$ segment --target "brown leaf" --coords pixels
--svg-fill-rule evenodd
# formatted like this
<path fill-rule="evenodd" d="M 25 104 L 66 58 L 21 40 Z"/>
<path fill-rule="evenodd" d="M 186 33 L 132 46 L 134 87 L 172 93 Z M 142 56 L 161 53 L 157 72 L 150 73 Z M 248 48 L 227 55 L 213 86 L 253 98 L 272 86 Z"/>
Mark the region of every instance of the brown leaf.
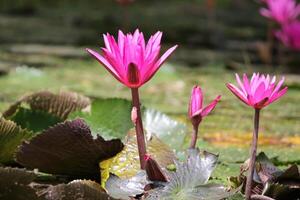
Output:
<path fill-rule="evenodd" d="M 99 135 L 95 138 L 91 135 L 90 129 L 82 119 L 75 119 L 75 120 L 62 123 L 55 126 L 34 137 L 30 142 L 23 142 L 16 155 L 17 162 L 30 169 L 37 168 L 41 171 L 54 174 L 68 175 L 74 178 L 90 178 L 94 180 L 99 180 L 100 178 L 98 162 L 112 157 L 123 149 L 123 143 L 118 139 L 106 141 Z"/>

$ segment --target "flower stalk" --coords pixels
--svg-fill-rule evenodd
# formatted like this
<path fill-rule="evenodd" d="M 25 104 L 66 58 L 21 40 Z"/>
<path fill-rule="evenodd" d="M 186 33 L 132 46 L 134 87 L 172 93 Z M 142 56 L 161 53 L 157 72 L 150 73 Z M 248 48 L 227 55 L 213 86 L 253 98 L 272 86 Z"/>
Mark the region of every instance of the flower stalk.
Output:
<path fill-rule="evenodd" d="M 145 159 L 144 159 L 146 155 L 146 145 L 145 140 L 143 127 L 142 120 L 140 105 L 139 94 L 138 88 L 131 88 L 132 98 L 132 103 L 134 108 L 135 106 L 136 110 L 136 118 L 135 122 L 136 122 L 135 126 L 136 132 L 137 141 L 139 157 L 140 161 L 140 165 L 141 169 L 145 169 Z"/>
<path fill-rule="evenodd" d="M 198 132 L 199 124 L 193 124 L 193 131 L 191 140 L 190 144 L 190 148 L 193 149 L 196 147 L 197 140 L 198 136 Z"/>
<path fill-rule="evenodd" d="M 255 167 L 256 155 L 258 139 L 259 123 L 260 109 L 255 109 L 254 122 L 254 129 L 253 134 L 251 147 L 250 154 L 250 158 L 249 171 L 246 184 L 246 191 L 245 189 L 246 200 L 250 200 L 251 198 L 251 194 L 253 178 L 254 171 Z"/>

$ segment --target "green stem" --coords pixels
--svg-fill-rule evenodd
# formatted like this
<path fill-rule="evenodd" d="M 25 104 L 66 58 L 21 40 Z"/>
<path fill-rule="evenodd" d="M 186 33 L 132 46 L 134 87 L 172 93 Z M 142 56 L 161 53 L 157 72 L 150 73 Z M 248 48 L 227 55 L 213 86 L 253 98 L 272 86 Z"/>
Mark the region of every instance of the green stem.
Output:
<path fill-rule="evenodd" d="M 246 200 L 251 200 L 251 194 L 253 178 L 254 171 L 256 158 L 257 145 L 258 139 L 259 123 L 259 119 L 260 109 L 255 109 L 254 124 L 254 129 L 253 133 L 251 149 L 250 156 L 251 156 L 250 158 L 249 171 L 246 184 L 246 189 L 245 193 L 246 197 Z"/>

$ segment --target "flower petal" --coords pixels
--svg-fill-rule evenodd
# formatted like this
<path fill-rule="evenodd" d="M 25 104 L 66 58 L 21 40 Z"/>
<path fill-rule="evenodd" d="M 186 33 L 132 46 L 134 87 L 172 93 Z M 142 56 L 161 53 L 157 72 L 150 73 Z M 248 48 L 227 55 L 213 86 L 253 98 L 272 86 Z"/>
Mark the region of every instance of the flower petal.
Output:
<path fill-rule="evenodd" d="M 92 50 L 87 48 L 88 49 L 86 49 L 89 54 L 90 52 L 90 56 L 91 55 L 107 69 L 116 79 L 123 83 L 122 79 L 121 78 L 121 77 L 110 63 L 102 56 L 96 52 Z"/>
<path fill-rule="evenodd" d="M 218 95 L 214 101 L 213 101 L 207 106 L 202 110 L 201 115 L 203 117 L 207 116 L 216 106 L 219 101 L 220 101 L 221 97 L 220 94 L 219 97 Z"/>
<path fill-rule="evenodd" d="M 144 73 L 143 82 L 144 83 L 148 82 L 158 70 L 161 66 L 171 54 L 175 51 L 178 46 L 176 45 L 174 46 L 165 52 L 161 57 L 155 64 L 154 66 L 149 66 L 149 67 L 148 71 Z"/>
<path fill-rule="evenodd" d="M 227 83 L 226 85 L 229 90 L 237 97 L 246 104 L 252 106 L 252 105 L 248 102 L 247 97 L 244 96 L 244 95 L 237 87 L 230 83 Z"/>

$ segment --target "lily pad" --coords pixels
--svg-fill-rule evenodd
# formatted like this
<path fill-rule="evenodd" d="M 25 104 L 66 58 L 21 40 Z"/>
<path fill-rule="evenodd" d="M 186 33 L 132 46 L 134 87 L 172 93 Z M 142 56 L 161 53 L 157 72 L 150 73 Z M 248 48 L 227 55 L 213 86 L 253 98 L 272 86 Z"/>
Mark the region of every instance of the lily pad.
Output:
<path fill-rule="evenodd" d="M 106 189 L 109 195 L 117 199 L 124 199 L 128 200 L 132 197 L 134 197 L 138 195 L 142 195 L 144 193 L 144 189 L 147 184 L 149 184 L 145 171 L 139 171 L 136 175 L 128 179 L 122 179 L 115 175 L 111 174 L 110 175 L 105 185 L 105 189 Z"/>
<path fill-rule="evenodd" d="M 35 174 L 31 172 L 29 172 L 23 169 L 13 168 L 8 168 L 10 167 L 4 168 L 0 167 L 0 199 L 15 200 L 35 200 L 39 199 L 34 189 L 30 187 L 30 183 L 36 178 Z"/>
<path fill-rule="evenodd" d="M 218 184 L 208 183 L 208 180 L 215 167 L 217 163 L 218 156 L 207 152 L 202 152 L 202 156 L 197 148 L 192 150 L 189 150 L 186 161 L 182 162 L 176 161 L 175 163 L 176 167 L 176 171 L 167 173 L 169 181 L 165 186 L 161 187 L 149 192 L 149 196 L 145 199 L 176 200 L 186 199 L 195 200 L 214 200 L 223 199 L 233 195 L 238 191 L 234 190 L 236 191 L 227 192 L 225 187 Z"/>
<path fill-rule="evenodd" d="M 90 127 L 94 136 L 96 134 L 100 132 L 105 139 L 111 138 L 125 138 L 126 134 L 133 126 L 131 119 L 131 111 L 132 105 L 130 101 L 123 99 L 111 98 L 109 99 L 97 99 L 92 102 L 90 112 L 75 112 L 70 115 L 70 119 L 73 119 L 79 117 L 84 119 Z"/>
<path fill-rule="evenodd" d="M 17 148 L 22 142 L 24 140 L 30 139 L 30 138 L 34 136 L 34 133 L 22 128 L 13 122 L 8 120 L 3 119 L 5 118 L 0 118 L 0 163 L 6 164 L 10 164 L 14 163 L 14 154 Z"/>
<path fill-rule="evenodd" d="M 166 143 L 174 149 L 178 150 L 182 150 L 183 145 L 187 130 L 185 124 L 179 122 L 172 119 L 168 116 L 167 115 L 153 109 L 146 109 L 144 113 L 144 116 L 143 121 L 146 132 L 147 139 L 148 138 L 149 138 L 154 134 L 161 140 Z"/>
<path fill-rule="evenodd" d="M 76 199 L 93 200 L 114 200 L 113 198 L 109 197 L 109 195 L 103 190 L 99 184 L 93 181 L 87 180 L 75 180 L 67 184 L 60 184 L 55 186 L 51 186 L 43 192 L 46 194 L 44 195 L 46 200 L 72 200 Z"/>
<path fill-rule="evenodd" d="M 79 110 L 89 109 L 88 108 L 90 104 L 90 99 L 88 98 L 73 92 L 67 92 L 63 91 L 57 94 L 47 91 L 40 91 L 27 96 L 23 97 L 14 104 L 7 109 L 3 114 L 4 118 L 8 118 L 15 114 L 18 110 L 18 108 L 23 107 L 28 108 L 28 107 L 32 110 L 37 110 L 45 112 L 53 115 L 62 120 L 66 119 L 70 113 Z"/>
<path fill-rule="evenodd" d="M 13 121 L 20 126 L 25 129 L 31 130 L 31 131 L 35 132 L 39 132 L 44 130 L 58 123 L 62 122 L 63 121 L 59 118 L 51 114 L 38 110 L 33 110 L 26 108 L 19 107 L 17 110 L 9 119 Z"/>
<path fill-rule="evenodd" d="M 102 170 L 101 172 L 101 176 L 103 180 L 103 184 L 108 178 L 110 173 L 114 174 L 123 179 L 129 178 L 135 176 L 140 169 L 139 157 L 138 152 L 136 137 L 135 131 L 130 131 L 127 136 L 124 149 L 114 157 L 110 159 L 100 162 L 100 166 Z M 154 135 L 147 142 L 147 148 L 148 154 L 152 156 L 158 163 L 162 168 L 166 168 L 168 165 L 173 164 L 176 158 L 173 152 L 168 145 L 167 145 L 160 140 Z"/>
<path fill-rule="evenodd" d="M 38 168 L 40 171 L 53 174 L 67 175 L 73 178 L 89 178 L 95 180 L 99 180 L 100 176 L 98 163 L 103 160 L 108 159 L 114 156 L 122 150 L 123 146 L 122 142 L 118 138 L 110 141 L 106 141 L 99 135 L 94 139 L 87 124 L 81 119 L 77 119 L 72 121 L 67 121 L 51 128 L 38 135 L 28 142 L 23 142 L 16 155 L 17 162 L 30 169 Z"/>

